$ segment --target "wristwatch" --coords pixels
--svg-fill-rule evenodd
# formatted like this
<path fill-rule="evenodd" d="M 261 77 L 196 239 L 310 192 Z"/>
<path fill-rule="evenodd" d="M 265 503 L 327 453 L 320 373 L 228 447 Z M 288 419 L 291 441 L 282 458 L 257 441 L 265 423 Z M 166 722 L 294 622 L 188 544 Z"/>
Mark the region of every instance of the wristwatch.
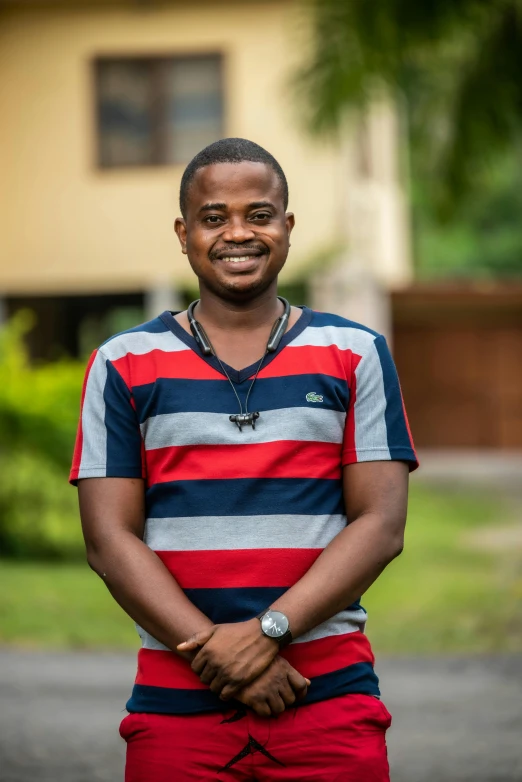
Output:
<path fill-rule="evenodd" d="M 285 614 L 279 611 L 269 609 L 262 612 L 256 617 L 260 620 L 262 633 L 270 638 L 276 640 L 281 648 L 289 644 L 292 640 L 292 634 L 289 627 L 289 621 Z"/>

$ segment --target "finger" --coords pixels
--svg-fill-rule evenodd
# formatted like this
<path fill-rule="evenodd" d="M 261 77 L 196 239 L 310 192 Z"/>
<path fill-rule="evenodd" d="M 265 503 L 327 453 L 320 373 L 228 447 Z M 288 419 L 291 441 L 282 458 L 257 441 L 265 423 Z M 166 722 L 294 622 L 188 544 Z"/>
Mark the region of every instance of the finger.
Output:
<path fill-rule="evenodd" d="M 277 715 L 283 713 L 286 707 L 284 702 L 282 698 L 279 693 L 275 693 L 267 696 L 267 701 L 270 707 L 271 712 L 273 715 Z"/>
<path fill-rule="evenodd" d="M 214 677 L 209 683 L 210 688 L 213 693 L 221 697 L 221 695 L 225 682 L 221 674 L 219 673 L 214 673 Z"/>
<path fill-rule="evenodd" d="M 213 684 L 217 685 L 218 674 L 215 668 L 211 665 L 207 664 L 199 675 L 200 681 L 205 684 L 209 686 Z M 218 691 L 220 692 L 223 686 L 222 683 Z"/>
<path fill-rule="evenodd" d="M 280 695 L 284 702 L 286 706 L 290 706 L 294 704 L 296 700 L 296 695 L 288 681 L 280 686 L 279 691 Z"/>
<path fill-rule="evenodd" d="M 191 666 L 192 670 L 199 676 L 204 669 L 208 662 L 206 653 L 202 650 L 197 654 L 192 661 Z"/>
<path fill-rule="evenodd" d="M 298 672 L 294 670 L 289 672 L 287 677 L 289 683 L 296 695 L 296 698 L 299 699 L 305 697 L 310 682 L 311 681 L 301 676 Z"/>
<path fill-rule="evenodd" d="M 258 716 L 265 717 L 270 717 L 272 714 L 270 707 L 266 701 L 252 701 L 251 707 Z"/>
<path fill-rule="evenodd" d="M 189 639 L 177 645 L 177 649 L 183 651 L 187 651 L 195 649 L 204 645 L 212 636 L 216 627 L 212 627 L 204 631 L 201 631 L 197 633 L 192 635 Z"/>
<path fill-rule="evenodd" d="M 228 683 L 222 689 L 220 698 L 225 701 L 229 700 L 234 697 L 244 684 L 239 685 L 235 685 Z"/>

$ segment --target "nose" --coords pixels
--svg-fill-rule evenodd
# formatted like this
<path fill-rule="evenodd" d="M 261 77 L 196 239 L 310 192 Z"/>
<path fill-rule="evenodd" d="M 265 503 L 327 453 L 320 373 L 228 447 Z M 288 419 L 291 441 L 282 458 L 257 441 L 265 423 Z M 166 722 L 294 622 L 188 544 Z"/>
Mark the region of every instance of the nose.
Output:
<path fill-rule="evenodd" d="M 230 220 L 224 232 L 221 237 L 223 241 L 239 244 L 249 241 L 255 238 L 255 233 L 247 221 L 238 215 Z"/>

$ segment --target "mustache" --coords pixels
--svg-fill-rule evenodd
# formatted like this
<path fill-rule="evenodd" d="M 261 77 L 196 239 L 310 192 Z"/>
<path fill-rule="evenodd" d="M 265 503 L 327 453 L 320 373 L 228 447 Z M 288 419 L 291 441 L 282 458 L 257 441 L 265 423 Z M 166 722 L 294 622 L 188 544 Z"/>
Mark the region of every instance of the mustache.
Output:
<path fill-rule="evenodd" d="M 209 260 L 215 260 L 227 255 L 230 252 L 237 252 L 239 249 L 245 256 L 250 252 L 258 254 L 265 254 L 267 250 L 266 246 L 262 245 L 244 244 L 233 244 L 213 250 L 209 253 Z"/>

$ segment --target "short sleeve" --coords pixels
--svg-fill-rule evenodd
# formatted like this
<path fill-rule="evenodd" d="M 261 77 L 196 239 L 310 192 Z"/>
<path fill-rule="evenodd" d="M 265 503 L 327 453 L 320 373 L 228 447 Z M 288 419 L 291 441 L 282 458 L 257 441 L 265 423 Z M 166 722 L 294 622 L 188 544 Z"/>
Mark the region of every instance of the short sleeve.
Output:
<path fill-rule="evenodd" d="M 350 396 L 345 428 L 342 458 L 343 466 L 354 463 L 367 461 L 400 460 L 408 462 L 411 471 L 418 467 L 418 463 L 404 405 L 397 372 L 384 336 L 378 336 L 366 344 L 360 355 L 355 359 L 350 384 Z"/>
<path fill-rule="evenodd" d="M 144 462 L 142 454 L 142 439 L 138 420 L 133 404 L 130 390 L 117 370 L 101 349 L 94 352 L 87 367 L 82 393 L 80 418 L 69 481 L 75 486 L 80 478 L 98 477 L 145 477 Z"/>

